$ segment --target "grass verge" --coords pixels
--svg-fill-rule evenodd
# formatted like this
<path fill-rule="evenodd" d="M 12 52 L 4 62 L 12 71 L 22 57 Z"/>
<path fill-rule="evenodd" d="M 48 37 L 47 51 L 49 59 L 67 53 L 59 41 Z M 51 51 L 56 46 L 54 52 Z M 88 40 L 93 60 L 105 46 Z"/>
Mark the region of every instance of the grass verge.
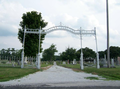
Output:
<path fill-rule="evenodd" d="M 89 73 L 95 74 L 103 77 L 107 79 L 108 80 L 120 80 L 120 67 L 112 68 L 101 68 L 99 69 L 91 67 L 85 67 L 84 70 L 80 70 L 80 65 L 75 65 L 67 64 L 65 65 L 59 65 L 61 66 L 69 68 L 72 68 L 73 70 L 77 69 L 77 72 L 83 71 Z"/>
<path fill-rule="evenodd" d="M 105 78 L 108 80 L 120 80 L 120 68 L 102 68 L 98 69 L 94 68 L 85 68 L 84 71 L 88 73 L 96 74 Z"/>
<path fill-rule="evenodd" d="M 99 80 L 99 78 L 97 77 L 86 77 L 86 79 L 95 80 Z"/>
<path fill-rule="evenodd" d="M 50 65 L 44 65 L 46 64 L 42 65 L 40 70 L 35 68 L 25 68 L 21 69 L 20 67 L 16 68 L 10 67 L 12 68 L 8 67 L 0 67 L 0 82 L 7 81 L 20 78 L 33 73 L 44 70 L 45 66 L 46 67 Z M 41 68 L 44 67 L 43 69 Z"/>

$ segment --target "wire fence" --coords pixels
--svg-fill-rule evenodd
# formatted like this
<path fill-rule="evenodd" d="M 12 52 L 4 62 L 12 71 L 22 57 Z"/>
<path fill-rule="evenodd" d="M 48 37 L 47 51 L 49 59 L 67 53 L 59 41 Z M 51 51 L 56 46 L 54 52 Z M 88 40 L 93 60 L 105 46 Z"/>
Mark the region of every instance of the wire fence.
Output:
<path fill-rule="evenodd" d="M 0 67 L 19 67 L 20 69 L 21 65 L 21 62 L 22 58 L 21 57 L 11 56 L 0 56 Z M 37 57 L 24 57 L 24 68 L 37 68 Z M 42 63 L 44 68 L 44 65 L 52 65 L 53 63 L 53 61 L 41 61 L 41 65 Z"/>
<path fill-rule="evenodd" d="M 21 57 L 11 56 L 0 56 L 0 67 L 21 67 Z M 36 66 L 36 62 L 37 64 L 36 59 L 36 57 L 24 57 L 24 68 L 30 68 L 28 67 L 32 68 L 30 67 L 35 68 Z"/>
<path fill-rule="evenodd" d="M 20 67 L 21 65 L 21 57 L 11 56 L 0 56 L 0 66 L 5 67 Z"/>
<path fill-rule="evenodd" d="M 37 63 L 37 57 L 25 57 L 24 60 L 24 68 L 36 68 L 37 66 L 36 67 Z"/>

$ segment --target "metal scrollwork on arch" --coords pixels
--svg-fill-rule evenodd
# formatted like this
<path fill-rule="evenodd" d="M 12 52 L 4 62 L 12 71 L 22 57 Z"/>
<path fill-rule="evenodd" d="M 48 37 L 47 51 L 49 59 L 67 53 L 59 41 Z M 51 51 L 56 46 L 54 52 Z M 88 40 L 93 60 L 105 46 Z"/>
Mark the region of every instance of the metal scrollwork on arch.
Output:
<path fill-rule="evenodd" d="M 85 30 L 79 29 L 81 30 L 76 30 L 67 26 L 55 26 L 47 29 L 43 29 L 43 32 L 42 30 L 41 34 L 45 34 L 55 31 L 60 30 L 64 30 L 74 34 L 80 35 L 78 34 L 85 35 L 96 35 L 96 30 L 95 29 L 93 30 Z"/>
<path fill-rule="evenodd" d="M 78 34 L 85 35 L 96 35 L 96 29 L 92 30 L 84 30 L 82 29 L 76 30 L 67 26 L 55 26 L 47 29 L 43 29 L 39 31 L 39 29 L 26 29 L 25 33 L 39 34 L 39 33 L 43 34 L 47 34 L 54 31 L 60 30 L 64 30 L 74 34 L 80 35 Z"/>
<path fill-rule="evenodd" d="M 44 33 L 49 33 L 53 31 L 59 30 L 63 30 L 68 31 L 72 33 L 76 33 L 77 34 L 78 33 L 79 35 L 79 30 L 75 30 L 69 27 L 65 26 L 56 26 L 46 29 L 44 29 Z"/>

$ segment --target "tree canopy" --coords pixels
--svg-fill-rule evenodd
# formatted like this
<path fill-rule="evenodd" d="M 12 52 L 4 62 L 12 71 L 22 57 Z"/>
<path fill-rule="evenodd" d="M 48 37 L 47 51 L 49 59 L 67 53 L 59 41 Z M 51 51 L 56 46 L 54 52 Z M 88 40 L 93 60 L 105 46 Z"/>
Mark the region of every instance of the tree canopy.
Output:
<path fill-rule="evenodd" d="M 116 58 L 120 56 L 120 47 L 112 46 L 110 46 L 110 58 Z M 107 48 L 104 52 L 107 56 Z"/>
<path fill-rule="evenodd" d="M 27 30 L 27 28 L 32 29 L 40 29 L 40 26 L 42 28 L 46 27 L 47 23 L 48 22 L 45 22 L 42 18 L 41 13 L 39 13 L 36 11 L 32 11 L 30 12 L 24 13 L 22 17 L 22 21 L 20 23 L 21 28 L 19 29 L 18 34 L 18 38 L 22 44 L 23 42 L 23 36 L 25 25 Z M 25 56 L 36 56 L 36 55 L 38 52 L 39 39 L 39 35 L 37 34 L 26 34 L 25 39 L 25 47 L 24 45 Z M 40 52 L 42 52 L 42 45 L 41 44 L 42 44 L 45 37 L 45 34 L 42 34 L 41 36 L 40 48 Z"/>
<path fill-rule="evenodd" d="M 84 59 L 89 58 L 95 58 L 96 55 L 94 51 L 91 49 L 87 47 L 82 49 L 83 51 L 83 55 Z M 76 53 L 77 59 L 80 59 L 81 49 L 79 49 Z"/>
<path fill-rule="evenodd" d="M 68 47 L 65 51 L 66 52 L 62 52 L 60 55 L 61 60 L 64 60 L 62 61 L 66 60 L 73 61 L 74 58 L 75 60 L 76 56 L 76 49 L 72 48 L 70 48 Z"/>
<path fill-rule="evenodd" d="M 49 48 L 44 50 L 42 55 L 43 57 L 43 59 L 44 61 L 49 60 L 50 61 L 55 60 L 55 52 L 58 52 L 54 44 L 52 44 Z"/>
<path fill-rule="evenodd" d="M 56 58 L 57 60 L 68 61 L 66 60 L 73 61 L 73 59 L 76 59 L 78 62 L 80 60 L 81 50 L 82 49 L 77 50 L 71 47 L 70 49 L 69 46 L 66 50 L 61 53 L 60 53 L 59 57 L 57 54 Z M 96 54 L 95 51 L 94 51 L 91 49 L 87 47 L 83 48 L 82 47 L 83 53 L 83 58 L 86 59 L 96 58 Z M 116 58 L 120 56 L 120 47 L 111 46 L 110 49 L 110 57 L 112 58 Z M 48 57 L 51 55 L 50 53 L 52 52 L 52 50 L 51 52 L 49 48 L 47 49 L 45 49 L 43 53 L 43 58 L 49 60 L 51 60 L 49 58 L 51 57 Z M 99 51 L 99 57 L 100 59 L 105 57 L 104 56 L 106 53 L 107 55 L 107 50 L 103 51 Z M 49 56 L 46 54 L 50 54 Z"/>
<path fill-rule="evenodd" d="M 99 51 L 99 58 L 104 58 L 105 52 L 103 51 Z"/>
<path fill-rule="evenodd" d="M 13 56 L 12 57 L 14 56 L 15 57 L 21 57 L 21 54 L 22 50 L 21 49 L 19 50 L 15 50 L 15 48 L 10 48 L 6 49 L 1 49 L 0 52 L 0 56 L 4 57 L 2 56 L 7 57 Z"/>

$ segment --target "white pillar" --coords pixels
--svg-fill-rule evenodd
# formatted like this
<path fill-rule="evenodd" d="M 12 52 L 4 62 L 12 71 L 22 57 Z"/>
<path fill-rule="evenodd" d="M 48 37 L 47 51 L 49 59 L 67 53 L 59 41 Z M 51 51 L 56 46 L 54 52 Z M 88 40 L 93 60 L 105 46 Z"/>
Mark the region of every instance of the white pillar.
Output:
<path fill-rule="evenodd" d="M 80 27 L 80 33 L 81 45 L 81 55 L 80 59 L 81 69 L 82 71 L 84 69 L 83 62 L 83 58 L 82 45 L 82 29 Z"/>
<path fill-rule="evenodd" d="M 83 53 L 81 53 L 81 70 L 85 69 L 84 68 L 83 63 Z"/>
<path fill-rule="evenodd" d="M 37 61 L 38 65 L 37 68 L 40 69 L 40 53 L 38 53 L 38 63 Z"/>
<path fill-rule="evenodd" d="M 99 69 L 100 68 L 99 63 L 99 55 L 98 51 L 97 42 L 96 32 L 96 28 L 94 28 L 95 34 L 96 47 L 96 51 L 97 63 L 97 69 Z"/>
<path fill-rule="evenodd" d="M 21 54 L 22 58 L 21 63 L 21 68 L 24 68 L 24 49 L 22 52 L 22 56 Z"/>
<path fill-rule="evenodd" d="M 25 26 L 24 31 L 23 35 L 24 33 L 23 38 L 23 43 L 22 47 L 23 46 L 22 54 L 21 57 L 22 55 L 21 67 L 22 68 L 24 68 L 24 50 L 25 38 L 26 27 Z"/>
<path fill-rule="evenodd" d="M 97 53 L 97 69 L 101 68 L 100 67 L 99 62 L 99 53 Z"/>
<path fill-rule="evenodd" d="M 38 54 L 36 54 L 36 69 L 38 66 Z"/>
<path fill-rule="evenodd" d="M 40 57 L 40 45 L 41 33 L 41 28 L 40 26 L 39 35 L 39 41 L 38 54 L 38 67 L 36 68 L 40 69 L 40 60 L 41 62 Z"/>

